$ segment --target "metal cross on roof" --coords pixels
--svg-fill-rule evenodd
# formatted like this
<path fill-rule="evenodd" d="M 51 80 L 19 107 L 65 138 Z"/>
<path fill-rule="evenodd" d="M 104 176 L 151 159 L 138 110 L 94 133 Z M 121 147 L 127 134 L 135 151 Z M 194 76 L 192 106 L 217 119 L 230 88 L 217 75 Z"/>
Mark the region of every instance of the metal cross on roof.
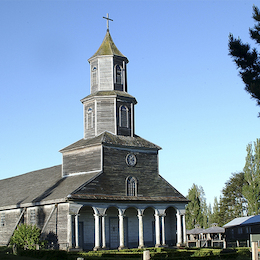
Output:
<path fill-rule="evenodd" d="M 107 12 L 107 17 L 102 17 L 107 20 L 107 30 L 109 30 L 109 21 L 113 21 L 113 20 L 109 18 L 109 14 Z"/>

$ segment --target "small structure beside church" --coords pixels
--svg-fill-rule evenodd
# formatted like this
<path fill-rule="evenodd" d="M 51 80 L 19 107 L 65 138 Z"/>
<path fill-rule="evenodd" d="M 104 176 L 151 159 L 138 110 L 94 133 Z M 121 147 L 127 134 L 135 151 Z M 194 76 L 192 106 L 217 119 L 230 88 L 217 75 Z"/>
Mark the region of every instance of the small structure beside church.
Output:
<path fill-rule="evenodd" d="M 64 148 L 60 151 L 63 157 L 61 165 L 35 171 L 9 178 L 0 181 L 0 245 L 7 245 L 14 231 L 20 223 L 34 224 L 41 228 L 43 237 L 47 238 L 52 237 L 56 247 L 62 249 L 78 248 L 86 250 L 108 248 L 127 248 L 150 246 L 182 245 L 186 243 L 185 212 L 185 206 L 189 201 L 163 178 L 158 171 L 158 153 L 161 148 L 137 135 L 135 131 L 134 109 L 137 102 L 135 98 L 128 93 L 127 78 L 127 67 L 128 59 L 118 49 L 114 43 L 108 28 L 105 37 L 97 52 L 89 59 L 91 78 L 89 95 L 81 100 L 84 110 L 84 135 L 82 139 Z"/>
<path fill-rule="evenodd" d="M 228 246 L 238 247 L 242 247 L 244 246 L 248 247 L 251 246 L 250 243 L 250 235 L 253 234 L 260 234 L 260 215 L 255 215 L 257 216 L 253 216 L 239 217 L 234 219 L 223 226 L 225 229 L 226 238 Z"/>
<path fill-rule="evenodd" d="M 225 236 L 225 229 L 221 227 L 220 227 L 215 223 L 213 223 L 212 226 L 206 229 L 201 228 L 198 224 L 194 229 L 190 230 L 187 230 L 187 246 L 190 247 L 221 247 L 225 248 L 226 247 Z"/>

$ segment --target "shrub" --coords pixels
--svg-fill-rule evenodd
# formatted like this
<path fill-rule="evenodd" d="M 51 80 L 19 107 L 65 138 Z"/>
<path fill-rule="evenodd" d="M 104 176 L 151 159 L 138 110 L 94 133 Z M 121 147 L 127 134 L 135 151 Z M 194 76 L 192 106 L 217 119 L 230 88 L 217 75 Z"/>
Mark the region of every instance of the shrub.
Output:
<path fill-rule="evenodd" d="M 39 244 L 40 240 L 39 241 L 40 233 L 40 229 L 35 226 L 31 225 L 21 224 L 15 231 L 10 241 L 11 246 L 12 245 L 16 244 L 18 248 L 20 248 L 24 249 L 25 247 L 29 249 L 36 249 L 36 244 Z"/>
<path fill-rule="evenodd" d="M 195 251 L 193 255 L 191 256 L 200 256 L 198 257 L 212 256 L 213 255 L 212 250 L 208 249 L 204 250 L 205 249 L 203 249 Z"/>
<path fill-rule="evenodd" d="M 20 252 L 20 256 L 32 257 L 34 258 L 43 259 L 60 260 L 64 260 L 68 259 L 68 255 L 66 251 L 58 250 L 26 250 Z"/>

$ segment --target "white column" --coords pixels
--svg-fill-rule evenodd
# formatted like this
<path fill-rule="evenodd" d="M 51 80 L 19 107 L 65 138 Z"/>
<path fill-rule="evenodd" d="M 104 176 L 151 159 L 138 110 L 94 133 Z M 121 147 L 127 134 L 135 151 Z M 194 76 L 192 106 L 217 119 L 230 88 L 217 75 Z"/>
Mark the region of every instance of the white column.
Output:
<path fill-rule="evenodd" d="M 107 215 L 102 215 L 102 248 L 106 248 L 106 240 L 105 225 L 105 216 Z"/>
<path fill-rule="evenodd" d="M 181 216 L 179 211 L 178 210 L 176 216 L 177 214 L 177 246 L 180 246 L 182 242 L 182 237 L 181 222 Z"/>
<path fill-rule="evenodd" d="M 183 216 L 183 241 L 186 246 L 187 241 L 186 226 L 185 217 L 185 213 Z"/>
<path fill-rule="evenodd" d="M 72 217 L 69 213 L 67 219 L 68 222 L 67 233 L 67 238 L 68 248 L 72 248 Z"/>
<path fill-rule="evenodd" d="M 99 222 L 100 218 L 99 217 L 100 215 L 95 213 L 94 215 L 95 219 L 95 245 L 94 249 L 96 252 L 99 248 L 100 250 L 100 220 Z"/>
<path fill-rule="evenodd" d="M 160 218 L 158 213 L 156 212 L 154 216 L 155 216 L 155 228 L 156 242 L 155 247 L 159 247 L 161 246 L 160 241 Z"/>
<path fill-rule="evenodd" d="M 124 241 L 124 216 L 120 211 L 119 216 L 119 234 L 120 244 L 119 249 L 121 249 L 125 248 Z"/>
<path fill-rule="evenodd" d="M 161 214 L 162 226 L 162 245 L 165 246 L 166 246 L 165 235 L 165 216 L 166 216 L 164 213 L 162 216 Z"/>
<path fill-rule="evenodd" d="M 79 248 L 79 226 L 78 222 L 79 214 L 76 214 L 75 217 L 75 247 L 78 248 Z"/>
<path fill-rule="evenodd" d="M 142 248 L 144 247 L 144 243 L 143 230 L 143 216 L 142 214 L 138 214 L 139 224 L 139 244 L 138 248 Z"/>

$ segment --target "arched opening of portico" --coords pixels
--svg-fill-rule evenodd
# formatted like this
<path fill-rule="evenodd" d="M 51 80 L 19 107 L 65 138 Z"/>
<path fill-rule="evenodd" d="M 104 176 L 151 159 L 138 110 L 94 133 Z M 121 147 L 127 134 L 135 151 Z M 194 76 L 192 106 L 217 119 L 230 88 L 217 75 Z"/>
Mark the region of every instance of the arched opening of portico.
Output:
<path fill-rule="evenodd" d="M 156 245 L 155 244 L 155 219 L 154 214 L 155 216 L 155 211 L 153 208 L 149 207 L 144 210 L 143 217 L 144 242 L 144 245 L 147 247 Z"/>
<path fill-rule="evenodd" d="M 78 239 L 79 247 L 85 250 L 92 250 L 94 246 L 95 231 L 94 226 L 95 228 L 94 221 L 94 213 L 95 213 L 92 207 L 90 206 L 84 206 L 80 209 L 79 213 L 78 222 Z M 76 235 L 75 228 L 76 230 L 75 220 L 73 220 L 73 244 L 75 247 L 76 239 Z"/>
<path fill-rule="evenodd" d="M 119 214 L 119 210 L 115 207 L 109 207 L 105 212 L 105 231 L 106 245 L 111 249 L 113 249 L 118 248 L 120 243 L 119 238 L 119 220 L 118 216 Z"/>
<path fill-rule="evenodd" d="M 125 245 L 129 248 L 136 248 L 138 247 L 139 235 L 139 228 L 138 213 L 137 209 L 133 207 L 128 207 L 130 208 L 127 208 L 124 215 L 125 215 Z"/>
<path fill-rule="evenodd" d="M 169 246 L 175 246 L 177 241 L 177 234 L 176 230 L 177 224 L 176 213 L 176 209 L 172 207 L 168 207 L 165 212 L 165 234 L 166 244 Z"/>

